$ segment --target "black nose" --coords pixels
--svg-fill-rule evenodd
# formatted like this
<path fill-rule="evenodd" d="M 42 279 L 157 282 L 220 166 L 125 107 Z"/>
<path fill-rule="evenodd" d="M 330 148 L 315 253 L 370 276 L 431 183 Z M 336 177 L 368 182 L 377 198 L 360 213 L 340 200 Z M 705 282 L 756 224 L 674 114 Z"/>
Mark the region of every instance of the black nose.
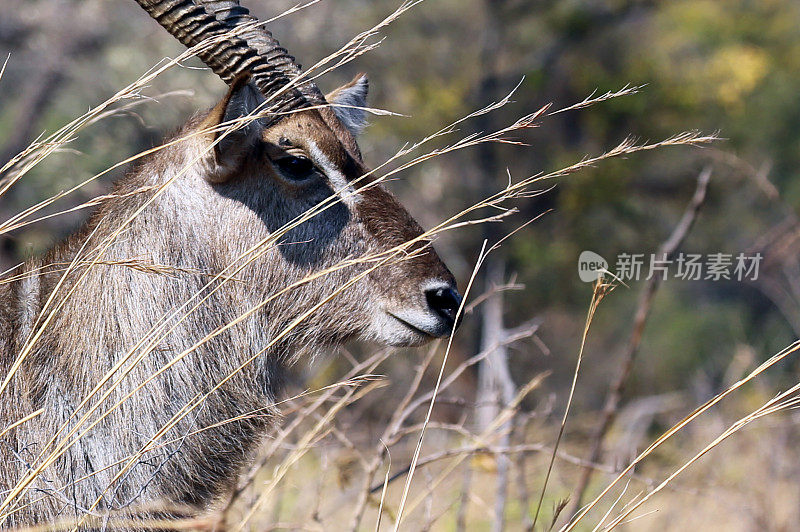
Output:
<path fill-rule="evenodd" d="M 458 292 L 452 288 L 446 287 L 441 287 L 428 290 L 425 293 L 428 304 L 433 311 L 447 322 L 451 328 L 454 324 L 458 310 L 461 304 L 462 298 Z"/>

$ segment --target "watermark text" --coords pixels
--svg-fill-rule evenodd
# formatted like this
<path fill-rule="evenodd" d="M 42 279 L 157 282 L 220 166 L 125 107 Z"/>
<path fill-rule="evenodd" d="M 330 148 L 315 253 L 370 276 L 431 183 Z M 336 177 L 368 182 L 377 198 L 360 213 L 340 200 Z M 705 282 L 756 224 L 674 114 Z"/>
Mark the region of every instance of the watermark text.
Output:
<path fill-rule="evenodd" d="M 578 260 L 578 271 L 580 279 L 585 282 L 594 282 L 601 274 L 610 274 L 622 282 L 630 281 L 649 280 L 655 277 L 663 281 L 670 279 L 697 281 L 757 281 L 759 273 L 759 267 L 763 258 L 760 253 L 712 253 L 706 254 L 680 253 L 669 259 L 666 254 L 620 253 L 616 258 L 613 271 L 609 269 L 609 263 L 600 255 L 591 251 L 583 251 Z"/>

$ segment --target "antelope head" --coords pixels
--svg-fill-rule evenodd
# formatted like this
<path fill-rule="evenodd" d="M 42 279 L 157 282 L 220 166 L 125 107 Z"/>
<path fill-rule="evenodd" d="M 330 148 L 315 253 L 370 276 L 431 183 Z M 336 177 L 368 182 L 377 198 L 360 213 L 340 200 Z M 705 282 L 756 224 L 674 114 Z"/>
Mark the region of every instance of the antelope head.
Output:
<path fill-rule="evenodd" d="M 263 277 L 285 283 L 335 265 L 348 258 L 374 256 L 406 244 L 404 258 L 373 269 L 374 261 L 338 270 L 317 281 L 306 283 L 282 303 L 284 315 L 295 316 L 322 299 L 333 285 L 358 276 L 358 280 L 332 303 L 309 318 L 305 326 L 329 344 L 360 337 L 391 345 L 417 345 L 451 333 L 461 299 L 453 277 L 428 242 L 420 238 L 424 231 L 397 200 L 378 183 L 364 164 L 355 138 L 363 125 L 368 83 L 363 75 L 325 97 L 313 82 L 303 79 L 298 64 L 237 0 L 137 0 L 161 25 L 188 47 L 210 42 L 198 55 L 231 89 L 198 126 L 212 131 L 218 125 L 240 121 L 247 125 L 225 130 L 220 128 L 203 138 L 214 145 L 200 173 L 215 201 L 227 201 L 227 217 L 236 220 L 237 238 L 220 238 L 234 250 L 280 228 L 316 206 L 332 204 L 287 233 L 270 257 Z"/>

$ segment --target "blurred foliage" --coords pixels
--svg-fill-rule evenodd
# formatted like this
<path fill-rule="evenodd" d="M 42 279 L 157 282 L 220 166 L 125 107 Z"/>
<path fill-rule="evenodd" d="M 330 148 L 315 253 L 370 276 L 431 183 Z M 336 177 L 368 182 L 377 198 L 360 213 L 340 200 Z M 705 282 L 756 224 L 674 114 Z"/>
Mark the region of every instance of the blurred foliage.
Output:
<path fill-rule="evenodd" d="M 800 4 L 792 0 L 667 1 L 627 0 L 541 2 L 536 0 L 428 0 L 389 28 L 382 47 L 322 79 L 323 90 L 330 90 L 362 70 L 370 73 L 372 105 L 409 116 L 405 118 L 376 117 L 361 142 L 368 163 L 377 165 L 402 147 L 488 103 L 475 97 L 487 73 L 479 62 L 486 17 L 496 17 L 502 31 L 500 51 L 492 58 L 500 97 L 524 79 L 509 105 L 493 114 L 492 123 L 503 125 L 552 101 L 557 109 L 626 84 L 645 85 L 640 94 L 617 99 L 579 111 L 543 118 L 540 127 L 520 138 L 528 147 L 497 146 L 498 158 L 514 178 L 556 169 L 611 148 L 629 135 L 656 140 L 690 129 L 719 132 L 727 140 L 705 150 L 669 149 L 617 160 L 560 180 L 552 191 L 517 204 L 521 212 L 503 226 L 505 232 L 546 211 L 552 211 L 511 239 L 502 249 L 525 289 L 510 296 L 507 319 L 511 326 L 537 316 L 544 318 L 540 336 L 553 354 L 545 355 L 533 342 L 514 351 L 512 363 L 521 381 L 534 370 L 554 369 L 549 386 L 558 391 L 570 378 L 591 289 L 577 277 L 577 255 L 589 248 L 613 263 L 619 252 L 652 253 L 670 233 L 693 193 L 697 174 L 708 164 L 714 168 L 709 198 L 683 250 L 698 253 L 760 251 L 763 238 L 791 218 L 800 204 L 800 104 Z M 35 117 L 35 132 L 51 131 L 105 99 L 163 57 L 177 55 L 181 49 L 131 1 L 9 0 L 0 27 L 0 56 L 12 52 L 0 89 L 0 143 L 13 134 L 20 103 L 53 55 L 63 76 Z M 745 344 L 765 357 L 791 341 L 800 306 L 782 305 L 759 283 L 668 280 L 657 297 L 630 393 L 712 390 L 723 377 L 735 350 Z M 0 205 L 5 217 L 157 143 L 162 134 L 224 94 L 224 85 L 203 69 L 175 68 L 157 80 L 146 92 L 153 99 L 125 115 L 95 124 L 70 145 L 76 153 L 60 153 L 28 175 Z M 459 153 L 434 160 L 389 184 L 423 225 L 429 227 L 474 202 L 487 180 L 500 188 L 508 175 L 480 175 L 472 153 Z M 306 65 L 310 65 L 389 13 L 398 2 L 385 0 L 326 1 L 273 23 L 270 29 Z M 587 351 L 588 363 L 581 392 L 587 402 L 599 401 L 628 336 L 641 280 L 619 288 L 602 305 Z M 482 239 L 479 227 L 443 237 L 437 245 L 463 284 L 467 280 Z M 17 257 L 40 252 L 81 223 L 77 216 L 59 218 L 13 234 Z M 273 15 L 295 2 L 251 0 L 248 4 L 261 16 Z M 99 35 L 90 47 L 76 49 L 63 45 L 95 24 Z M 102 186 L 87 186 L 71 201 L 78 202 L 102 193 Z M 791 294 L 793 278 L 775 277 L 781 291 Z M 166 92 L 190 88 L 195 96 L 158 97 Z M 478 126 L 467 122 L 458 134 L 471 134 Z M 770 267 L 787 272 L 781 255 Z M 775 186 L 778 196 L 766 193 L 765 178 Z M 465 339 L 460 349 L 468 355 L 471 347 Z M 80 22 L 91 14 L 92 25 Z"/>

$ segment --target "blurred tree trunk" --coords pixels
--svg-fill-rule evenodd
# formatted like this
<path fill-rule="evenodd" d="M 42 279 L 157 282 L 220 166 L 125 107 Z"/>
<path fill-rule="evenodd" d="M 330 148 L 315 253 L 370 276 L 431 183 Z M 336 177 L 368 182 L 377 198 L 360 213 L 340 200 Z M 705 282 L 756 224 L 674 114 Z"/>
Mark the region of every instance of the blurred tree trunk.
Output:
<path fill-rule="evenodd" d="M 101 54 L 110 38 L 110 32 L 106 25 L 96 23 L 101 16 L 93 4 L 76 0 L 63 0 L 35 11 L 33 17 L 23 17 L 18 14 L 24 12 L 22 3 L 16 1 L 9 5 L 8 14 L 0 23 L 0 47 L 7 48 L 13 52 L 8 61 L 25 61 L 28 42 L 46 36 L 46 53 L 38 53 L 36 62 L 28 60 L 28 75 L 15 78 L 12 82 L 17 86 L 16 98 L 10 105 L 8 133 L 0 144 L 0 168 L 26 149 L 41 132 L 40 128 L 44 117 L 51 111 L 52 103 L 57 100 L 58 93 L 67 86 L 76 58 Z M 22 259 L 17 241 L 11 234 L 0 235 L 0 273 Z M 20 187 L 25 185 L 15 184 L 0 199 L 0 220 L 5 221 L 20 210 Z M 19 170 L 13 167 L 7 172 L 0 172 L 0 185 Z"/>
<path fill-rule="evenodd" d="M 55 99 L 55 94 L 65 86 L 64 80 L 77 57 L 95 54 L 101 51 L 109 33 L 101 26 L 86 23 L 84 13 L 76 1 L 65 2 L 56 13 L 61 16 L 39 21 L 37 32 L 29 29 L 30 21 L 9 19 L 0 36 L 15 40 L 4 44 L 14 50 L 13 45 L 20 46 L 19 38 L 34 38 L 41 34 L 45 34 L 50 42 L 47 54 L 42 54 L 42 60 L 28 77 L 23 79 L 18 91 L 19 97 L 14 103 L 14 114 L 9 136 L 4 139 L 0 149 L 0 167 L 24 150 L 39 133 L 37 127 Z"/>
<path fill-rule="evenodd" d="M 503 315 L 503 299 L 501 291 L 493 294 L 480 307 L 481 326 L 478 347 L 480 351 L 494 349 L 480 364 L 478 370 L 478 387 L 476 399 L 476 427 L 479 432 L 485 430 L 495 418 L 502 405 L 504 382 L 509 374 L 506 348 L 500 346 L 504 332 Z M 502 7 L 506 0 L 483 0 L 484 18 L 481 55 L 481 71 L 483 75 L 479 82 L 475 97 L 478 105 L 482 106 L 498 99 L 498 57 L 501 50 L 502 28 L 496 12 Z M 478 146 L 474 170 L 478 173 L 477 186 L 479 196 L 484 198 L 496 190 L 500 169 L 499 158 L 496 145 L 485 143 Z M 498 286 L 502 285 L 506 267 L 501 248 L 489 255 L 482 273 L 482 285 L 485 292 L 490 293 Z M 477 130 L 488 132 L 497 128 L 496 114 L 490 113 L 476 118 Z M 490 245 L 502 238 L 502 232 L 498 224 L 483 224 L 483 237 Z"/>
<path fill-rule="evenodd" d="M 54 100 L 55 93 L 63 86 L 64 71 L 63 66 L 64 58 L 75 52 L 69 46 L 62 55 L 60 54 L 44 65 L 22 89 L 20 97 L 15 103 L 16 111 L 12 127 L 10 127 L 11 135 L 6 137 L 0 150 L 0 166 L 5 164 L 22 151 L 26 149 L 35 136 L 36 127 L 40 123 L 40 119 L 49 108 L 49 103 Z"/>
<path fill-rule="evenodd" d="M 513 399 L 515 391 L 508 364 L 508 348 L 502 345 L 506 333 L 503 318 L 503 292 L 496 289 L 504 284 L 506 261 L 501 248 L 488 256 L 483 272 L 482 287 L 491 296 L 479 307 L 481 324 L 479 343 L 480 352 L 491 350 L 490 354 L 478 366 L 478 387 L 476 395 L 475 426 L 478 433 L 484 432 L 498 416 L 503 407 Z M 507 0 L 483 0 L 482 4 L 484 21 L 481 42 L 480 68 L 482 75 L 476 93 L 477 106 L 483 106 L 502 97 L 498 92 L 501 88 L 500 56 L 504 40 L 504 27 L 499 17 Z M 475 169 L 478 174 L 478 192 L 481 198 L 487 196 L 497 189 L 498 177 L 502 174 L 497 145 L 481 144 L 478 148 Z M 503 455 L 497 455 L 497 474 L 493 528 L 494 532 L 503 530 L 509 465 L 509 459 Z M 476 121 L 479 131 L 488 132 L 498 129 L 497 112 L 478 117 Z M 498 224 L 483 224 L 483 237 L 492 245 L 502 237 L 502 230 Z M 498 428 L 502 435 L 497 444 L 502 447 L 509 445 L 510 425 Z"/>

